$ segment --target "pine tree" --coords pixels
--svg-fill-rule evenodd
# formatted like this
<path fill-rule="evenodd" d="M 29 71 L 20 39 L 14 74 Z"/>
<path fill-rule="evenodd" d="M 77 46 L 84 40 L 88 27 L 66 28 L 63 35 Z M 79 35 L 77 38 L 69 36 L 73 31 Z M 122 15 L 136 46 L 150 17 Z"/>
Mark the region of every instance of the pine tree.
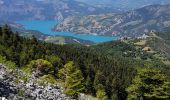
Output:
<path fill-rule="evenodd" d="M 108 97 L 107 96 L 104 88 L 103 85 L 99 84 L 97 87 L 97 91 L 96 95 L 99 100 L 108 100 Z"/>
<path fill-rule="evenodd" d="M 0 27 L 0 36 L 2 36 L 2 27 Z"/>
<path fill-rule="evenodd" d="M 71 61 L 69 62 L 64 66 L 65 67 L 59 70 L 59 74 L 60 78 L 62 78 L 64 81 L 64 89 L 65 87 L 64 91 L 66 94 L 74 98 L 77 98 L 78 97 L 78 93 L 82 92 L 82 90 L 83 92 L 85 88 L 84 85 L 84 79 L 82 75 L 82 72 L 73 65 L 75 64 Z"/>
<path fill-rule="evenodd" d="M 37 69 L 35 70 L 39 72 L 39 75 L 49 74 L 53 74 L 54 68 L 51 63 L 47 61 L 42 59 L 37 59 L 39 60 L 34 60 L 30 62 L 27 66 L 28 67 L 32 69 L 32 70 Z"/>
<path fill-rule="evenodd" d="M 137 75 L 133 80 L 132 86 L 131 84 L 127 89 L 128 95 L 128 100 L 170 100 L 170 83 L 167 79 L 167 77 L 163 74 L 159 70 L 151 68 L 145 68 L 143 69 L 139 69 Z"/>
<path fill-rule="evenodd" d="M 38 41 L 37 38 L 33 35 L 32 34 L 31 43 L 37 45 Z"/>
<path fill-rule="evenodd" d="M 13 43 L 16 47 L 18 44 L 17 44 L 20 40 L 19 33 L 17 31 L 14 35 L 13 33 Z"/>
<path fill-rule="evenodd" d="M 55 68 L 55 73 L 58 73 L 58 70 L 62 65 L 61 59 L 57 56 L 52 55 L 48 56 L 47 54 L 46 59 L 47 61 L 51 62 L 51 63 Z"/>
<path fill-rule="evenodd" d="M 2 28 L 2 33 L 7 35 L 8 37 L 11 33 L 11 30 L 9 26 L 8 25 L 4 25 Z"/>
<path fill-rule="evenodd" d="M 93 85 L 93 82 L 89 76 L 88 76 L 85 83 L 86 89 L 86 93 L 92 94 L 96 94 L 94 93 L 95 91 L 95 89 Z"/>

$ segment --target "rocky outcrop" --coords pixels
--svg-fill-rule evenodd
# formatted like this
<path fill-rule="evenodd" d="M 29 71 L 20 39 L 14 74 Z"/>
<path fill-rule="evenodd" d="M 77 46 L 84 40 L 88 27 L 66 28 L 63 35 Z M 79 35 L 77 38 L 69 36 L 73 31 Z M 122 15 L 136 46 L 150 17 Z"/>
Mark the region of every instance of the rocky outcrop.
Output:
<path fill-rule="evenodd" d="M 10 81 L 12 81 L 13 80 L 10 74 L 11 73 L 8 73 L 4 65 L 0 64 L 0 97 L 7 97 L 11 98 L 17 93 L 16 88 L 14 85 L 12 85 Z"/>
<path fill-rule="evenodd" d="M 41 85 L 38 83 L 37 82 L 38 78 L 36 72 L 33 72 L 32 75 L 29 76 L 28 81 L 24 81 L 20 79 L 23 78 L 24 75 L 28 75 L 23 72 L 23 71 L 18 69 L 14 70 L 8 70 L 5 68 L 7 67 L 2 64 L 0 64 L 0 98 L 7 98 L 8 100 L 12 100 L 16 99 L 23 100 L 29 99 L 34 100 L 70 100 L 70 98 L 66 96 L 66 95 L 62 93 L 61 89 L 57 85 L 53 84 L 45 83 L 42 85 Z"/>

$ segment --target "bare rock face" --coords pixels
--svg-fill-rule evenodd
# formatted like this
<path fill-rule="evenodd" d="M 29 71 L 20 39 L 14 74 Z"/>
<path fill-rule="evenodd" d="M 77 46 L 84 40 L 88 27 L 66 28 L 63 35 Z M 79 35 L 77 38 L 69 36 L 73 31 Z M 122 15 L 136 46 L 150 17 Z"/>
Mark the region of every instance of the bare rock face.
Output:
<path fill-rule="evenodd" d="M 66 96 L 66 95 L 62 93 L 61 89 L 56 85 L 55 84 L 51 84 L 45 83 L 45 85 L 39 85 L 36 81 L 38 80 L 36 72 L 33 72 L 30 76 L 27 82 L 20 80 L 20 78 L 28 74 L 26 74 L 21 70 L 17 69 L 14 71 L 8 71 L 4 65 L 0 64 L 0 99 L 15 100 L 13 99 L 20 100 L 25 100 L 29 99 L 34 100 L 70 100 L 70 98 Z"/>

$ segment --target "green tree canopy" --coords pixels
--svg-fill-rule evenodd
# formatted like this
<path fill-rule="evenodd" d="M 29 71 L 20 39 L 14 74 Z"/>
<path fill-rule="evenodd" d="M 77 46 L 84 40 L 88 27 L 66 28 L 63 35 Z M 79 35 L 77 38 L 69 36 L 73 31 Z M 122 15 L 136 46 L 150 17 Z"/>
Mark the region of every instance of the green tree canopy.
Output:
<path fill-rule="evenodd" d="M 166 76 L 159 70 L 151 68 L 148 67 L 148 68 L 139 69 L 137 75 L 133 80 L 132 86 L 131 84 L 127 89 L 128 95 L 128 100 L 170 100 L 170 82 L 168 81 Z"/>
<path fill-rule="evenodd" d="M 41 75 L 42 74 L 53 74 L 54 68 L 51 63 L 47 61 L 42 59 L 37 59 L 39 60 L 34 60 L 30 62 L 27 66 L 33 70 L 34 69 L 36 69 L 36 71 L 39 71 Z"/>
<path fill-rule="evenodd" d="M 108 100 L 108 97 L 107 96 L 104 88 L 103 85 L 99 84 L 97 87 L 97 91 L 96 96 L 99 100 Z"/>
<path fill-rule="evenodd" d="M 0 36 L 2 36 L 2 27 L 0 27 Z"/>
<path fill-rule="evenodd" d="M 62 66 L 62 62 L 61 58 L 57 57 L 59 56 L 51 55 L 47 55 L 46 57 L 46 61 L 47 59 L 50 63 L 51 61 L 51 63 L 54 67 L 58 69 L 59 68 Z"/>
<path fill-rule="evenodd" d="M 71 61 L 69 62 L 66 64 L 65 64 L 64 68 L 60 69 L 59 72 L 59 77 L 64 80 L 64 88 L 65 88 L 64 92 L 68 95 L 74 98 L 76 98 L 80 92 L 84 91 L 85 87 L 83 81 L 84 83 L 84 77 L 83 79 L 82 72 L 76 67 L 75 67 L 73 62 Z"/>
<path fill-rule="evenodd" d="M 2 27 L 2 33 L 8 35 L 8 37 L 11 33 L 11 30 L 9 26 L 8 25 L 4 25 L 4 27 Z"/>

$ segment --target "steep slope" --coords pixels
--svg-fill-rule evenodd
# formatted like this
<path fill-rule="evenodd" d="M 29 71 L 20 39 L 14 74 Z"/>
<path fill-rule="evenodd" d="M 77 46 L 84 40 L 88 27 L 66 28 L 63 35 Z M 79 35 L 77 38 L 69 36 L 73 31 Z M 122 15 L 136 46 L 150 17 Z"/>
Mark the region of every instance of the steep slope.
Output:
<path fill-rule="evenodd" d="M 110 6 L 115 7 L 113 8 L 118 8 L 124 10 L 126 10 L 138 8 L 148 5 L 159 4 L 166 4 L 170 3 L 170 1 L 168 0 L 75 0 L 78 1 L 83 2 L 89 4 L 97 6 L 101 5 Z"/>
<path fill-rule="evenodd" d="M 66 19 L 60 24 L 55 27 L 55 30 L 58 31 L 67 31 L 77 33 L 83 33 L 92 34 L 103 35 L 112 36 L 116 35 L 123 36 L 137 37 L 142 35 L 151 31 L 158 31 L 170 28 L 170 5 L 150 5 L 152 6 L 148 6 L 135 10 L 129 11 L 125 13 L 119 14 L 109 14 L 95 15 L 80 17 L 70 17 Z"/>
<path fill-rule="evenodd" d="M 170 31 L 168 30 L 164 31 L 158 32 L 153 32 L 149 33 L 147 37 L 143 38 L 141 38 L 133 40 L 134 45 L 137 47 L 142 49 L 142 50 L 147 52 L 148 53 L 152 54 L 154 58 L 158 60 L 163 62 L 164 64 L 169 65 L 170 65 L 170 50 L 169 52 L 170 48 Z"/>
<path fill-rule="evenodd" d="M 112 9 L 107 9 L 100 7 L 95 7 L 79 2 L 72 0 L 43 0 L 45 1 L 39 0 L 40 1 L 36 0 L 1 0 L 0 3 L 0 20 L 38 20 L 49 20 L 56 19 L 63 20 L 65 17 L 75 15 L 81 15 L 96 14 L 109 12 L 113 12 Z"/>
<path fill-rule="evenodd" d="M 158 52 L 158 53 L 164 57 L 168 58 L 170 61 L 170 50 L 169 52 L 170 48 L 170 31 L 168 30 L 164 31 L 155 33 L 151 33 L 150 36 L 151 37 L 147 39 L 147 42 L 148 46 L 149 46 L 154 50 Z"/>

